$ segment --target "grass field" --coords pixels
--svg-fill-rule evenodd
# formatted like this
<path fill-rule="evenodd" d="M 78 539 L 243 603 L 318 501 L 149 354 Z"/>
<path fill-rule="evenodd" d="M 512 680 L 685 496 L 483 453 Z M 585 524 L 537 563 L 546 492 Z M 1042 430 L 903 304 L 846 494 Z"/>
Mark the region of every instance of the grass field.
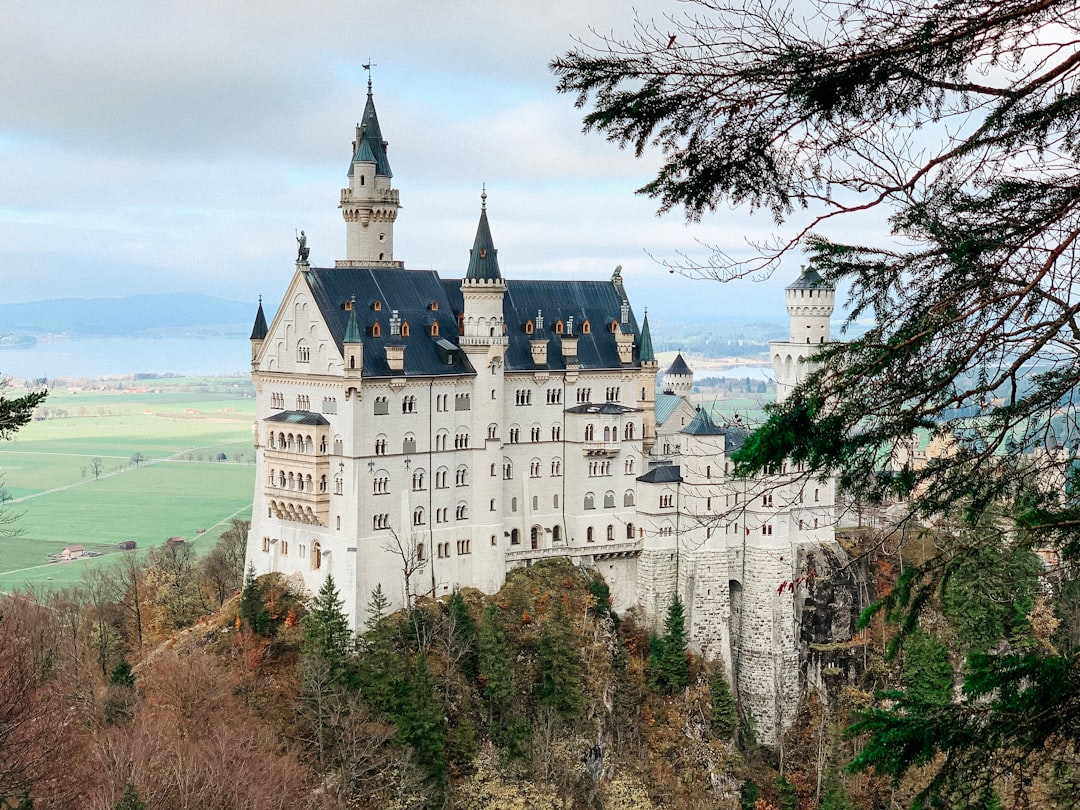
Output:
<path fill-rule="evenodd" d="M 116 559 L 118 541 L 135 539 L 141 552 L 171 536 L 183 536 L 201 551 L 208 549 L 231 517 L 249 518 L 254 480 L 251 428 L 255 413 L 250 384 L 237 378 L 170 379 L 110 381 L 106 390 L 54 388 L 44 406 L 45 419 L 25 426 L 12 441 L 0 443 L 0 465 L 9 511 L 19 513 L 16 537 L 0 537 L 0 591 L 24 587 L 58 587 L 78 580 L 87 566 L 107 564 Z M 47 563 L 47 555 L 73 544 L 104 552 L 105 556 L 66 563 Z M 92 459 L 101 458 L 101 476 L 95 480 Z M 131 463 L 136 452 L 147 459 L 138 465 Z"/>

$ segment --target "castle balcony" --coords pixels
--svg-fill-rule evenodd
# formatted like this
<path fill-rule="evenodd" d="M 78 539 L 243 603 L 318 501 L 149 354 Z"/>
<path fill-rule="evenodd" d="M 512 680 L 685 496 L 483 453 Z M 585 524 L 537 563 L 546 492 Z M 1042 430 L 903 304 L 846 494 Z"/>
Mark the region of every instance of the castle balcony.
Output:
<path fill-rule="evenodd" d="M 507 562 L 518 565 L 537 560 L 560 557 L 573 558 L 590 557 L 594 559 L 606 559 L 620 557 L 638 556 L 641 551 L 641 541 L 607 542 L 602 541 L 584 546 L 560 546 L 550 548 L 513 550 L 507 552 L 505 556 Z"/>
<path fill-rule="evenodd" d="M 328 492 L 312 492 L 276 487 L 264 487 L 265 495 L 273 515 L 279 519 L 294 522 L 324 526 L 328 525 L 330 496 Z"/>
<path fill-rule="evenodd" d="M 459 346 L 475 346 L 508 345 L 508 337 L 504 335 L 496 336 L 462 336 L 458 337 L 457 342 Z"/>
<path fill-rule="evenodd" d="M 583 442 L 583 452 L 587 455 L 614 456 L 618 454 L 620 450 L 620 442 L 617 440 L 598 441 L 594 440 Z"/>

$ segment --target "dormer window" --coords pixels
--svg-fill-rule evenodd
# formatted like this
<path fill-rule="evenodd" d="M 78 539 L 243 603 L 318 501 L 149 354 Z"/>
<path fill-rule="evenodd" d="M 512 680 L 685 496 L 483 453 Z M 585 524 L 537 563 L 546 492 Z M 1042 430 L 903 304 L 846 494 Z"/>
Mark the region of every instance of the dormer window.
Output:
<path fill-rule="evenodd" d="M 372 310 L 377 312 L 382 310 L 382 304 L 380 300 L 376 300 L 372 302 L 371 307 Z"/>
<path fill-rule="evenodd" d="M 591 334 L 591 326 L 589 320 L 585 320 L 582 324 L 581 329 L 582 334 Z"/>
<path fill-rule="evenodd" d="M 408 321 L 403 321 L 401 325 L 401 337 L 410 337 L 410 327 Z"/>
<path fill-rule="evenodd" d="M 464 313 L 459 313 L 456 318 L 458 332 L 461 334 L 464 332 Z"/>
<path fill-rule="evenodd" d="M 556 335 L 562 335 L 564 332 L 564 323 L 560 320 L 556 322 L 554 329 Z"/>
<path fill-rule="evenodd" d="M 437 322 L 430 323 L 429 331 L 429 335 L 433 337 L 439 336 L 439 327 Z"/>
<path fill-rule="evenodd" d="M 534 334 L 534 325 L 531 319 L 525 323 L 524 330 L 527 335 L 531 335 Z"/>
<path fill-rule="evenodd" d="M 617 333 L 619 326 L 619 322 L 613 319 L 610 325 L 610 330 L 612 334 Z"/>
<path fill-rule="evenodd" d="M 353 303 L 352 299 L 348 299 L 344 301 L 342 306 L 344 311 L 351 311 L 353 308 Z"/>
<path fill-rule="evenodd" d="M 381 337 L 381 327 L 379 323 L 375 322 L 370 329 L 370 333 L 372 337 Z"/>
<path fill-rule="evenodd" d="M 431 311 L 438 311 L 439 307 L 439 305 L 437 301 L 433 301 L 429 304 L 428 309 Z"/>

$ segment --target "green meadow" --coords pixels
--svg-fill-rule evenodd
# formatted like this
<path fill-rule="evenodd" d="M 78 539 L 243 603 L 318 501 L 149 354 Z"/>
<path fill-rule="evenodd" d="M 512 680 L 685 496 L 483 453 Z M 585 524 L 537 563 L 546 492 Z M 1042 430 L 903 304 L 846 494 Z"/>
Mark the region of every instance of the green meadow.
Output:
<path fill-rule="evenodd" d="M 12 525 L 17 535 L 0 537 L 0 592 L 26 587 L 49 588 L 76 582 L 87 567 L 116 561 L 119 541 L 136 540 L 139 554 L 173 536 L 182 536 L 202 552 L 210 548 L 231 517 L 249 519 L 254 477 L 251 425 L 255 414 L 252 386 L 243 378 L 165 378 L 142 380 L 111 380 L 81 387 L 55 385 L 36 420 L 21 429 L 12 441 L 0 442 L 0 466 L 6 498 L 5 514 L 19 516 Z M 80 545 L 104 556 L 51 564 L 46 557 L 70 545 Z"/>

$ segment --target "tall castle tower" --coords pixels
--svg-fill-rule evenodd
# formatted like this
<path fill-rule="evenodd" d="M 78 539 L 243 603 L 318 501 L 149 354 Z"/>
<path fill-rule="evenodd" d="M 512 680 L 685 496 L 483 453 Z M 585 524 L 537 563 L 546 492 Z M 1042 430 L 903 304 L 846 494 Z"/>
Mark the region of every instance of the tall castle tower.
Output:
<path fill-rule="evenodd" d="M 804 268 L 799 278 L 786 288 L 786 308 L 789 315 L 789 340 L 770 342 L 773 369 L 777 383 L 777 402 L 783 402 L 798 383 L 804 379 L 813 369 L 812 359 L 830 339 L 830 318 L 834 310 L 835 300 L 835 289 L 814 270 Z"/>
<path fill-rule="evenodd" d="M 400 206 L 398 190 L 391 187 L 392 173 L 387 156 L 387 142 L 383 140 L 373 100 L 371 82 L 369 77 L 366 104 L 361 123 L 356 128 L 352 159 L 348 173 L 349 186 L 341 191 L 340 207 L 346 224 L 346 256 L 344 261 L 338 261 L 337 266 L 380 265 L 399 267 L 403 264 L 393 261 L 393 230 Z"/>

